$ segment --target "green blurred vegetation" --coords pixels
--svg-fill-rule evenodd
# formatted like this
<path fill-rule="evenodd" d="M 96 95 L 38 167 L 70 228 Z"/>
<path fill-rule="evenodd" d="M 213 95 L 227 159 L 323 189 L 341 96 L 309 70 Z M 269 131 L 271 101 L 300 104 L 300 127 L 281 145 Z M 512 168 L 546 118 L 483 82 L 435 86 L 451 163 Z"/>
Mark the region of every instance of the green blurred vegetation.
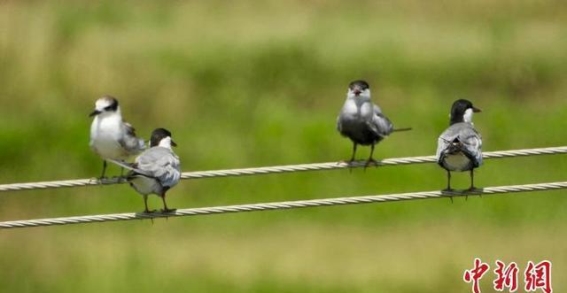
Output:
<path fill-rule="evenodd" d="M 429 155 L 435 152 L 437 135 L 447 126 L 449 106 L 455 98 L 467 97 L 485 111 L 475 117 L 476 126 L 483 133 L 486 151 L 564 145 L 567 110 L 567 3 L 563 1 L 485 1 L 399 1 L 161 1 L 4 1 L 0 2 L 0 183 L 96 177 L 102 162 L 88 148 L 90 122 L 88 115 L 98 97 L 107 93 L 119 97 L 123 114 L 145 138 L 157 126 L 172 130 L 184 171 L 335 161 L 349 157 L 352 144 L 335 132 L 335 120 L 350 81 L 362 77 L 370 82 L 375 100 L 398 127 L 412 126 L 415 131 L 393 135 L 377 147 L 376 158 Z M 567 238 L 561 229 L 567 219 L 564 192 L 545 192 L 467 199 L 426 201 L 163 220 L 1 231 L 0 236 L 0 288 L 7 292 L 142 292 L 169 291 L 236 292 L 469 292 L 461 276 L 477 256 L 494 266 L 494 260 L 515 261 L 523 271 L 526 261 L 552 260 L 555 291 L 566 290 L 567 253 L 564 248 Z M 360 170 L 319 172 L 183 181 L 170 193 L 169 204 L 178 208 L 258 202 L 431 190 L 445 187 L 445 173 L 433 164 Z M 142 210 L 142 199 L 126 185 L 0 194 L 0 219 L 7 220 L 135 211 Z M 479 186 L 563 181 L 567 160 L 564 155 L 486 161 L 475 177 Z M 455 186 L 468 186 L 467 174 L 454 175 Z M 483 292 L 491 292 L 492 274 L 482 279 Z M 359 148 L 359 158 L 367 157 L 368 148 Z M 160 201 L 153 197 L 149 204 L 158 208 Z"/>

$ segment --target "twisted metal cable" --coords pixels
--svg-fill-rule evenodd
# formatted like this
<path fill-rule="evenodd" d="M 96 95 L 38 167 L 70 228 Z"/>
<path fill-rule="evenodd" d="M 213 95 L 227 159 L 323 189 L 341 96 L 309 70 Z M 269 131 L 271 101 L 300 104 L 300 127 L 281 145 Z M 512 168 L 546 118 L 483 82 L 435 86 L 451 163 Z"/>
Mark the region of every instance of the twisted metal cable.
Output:
<path fill-rule="evenodd" d="M 218 170 L 187 172 L 182 173 L 181 179 L 195 179 L 219 177 L 241 176 L 277 173 L 329 170 L 364 167 L 365 161 L 357 161 L 352 163 L 337 162 L 291 165 L 235 169 Z M 101 180 L 95 178 L 87 179 L 23 183 L 5 184 L 0 184 L 0 192 L 23 190 L 44 189 L 53 188 L 74 187 L 125 183 L 126 179 L 119 177 L 114 177 Z M 567 146 L 561 147 L 554 147 L 512 150 L 488 152 L 483 154 L 483 159 L 489 159 L 554 154 L 567 154 Z M 416 164 L 431 163 L 437 162 L 434 156 L 419 156 L 417 157 L 391 158 L 382 160 L 378 162 L 378 166 L 386 166 Z"/>
<path fill-rule="evenodd" d="M 33 227 L 90 223 L 114 221 L 123 221 L 145 219 L 175 217 L 207 215 L 245 212 L 279 210 L 284 209 L 293 209 L 328 206 L 379 203 L 423 199 L 431 199 L 445 197 L 451 197 L 475 195 L 485 195 L 540 191 L 546 190 L 563 189 L 567 188 L 567 181 L 563 182 L 559 182 L 505 186 L 489 187 L 469 192 L 458 192 L 434 191 L 378 195 L 332 198 L 322 199 L 291 201 L 235 205 L 184 209 L 180 209 L 170 213 L 153 213 L 149 214 L 143 213 L 127 213 L 69 217 L 52 218 L 29 220 L 10 221 L 0 222 L 0 229 Z"/>

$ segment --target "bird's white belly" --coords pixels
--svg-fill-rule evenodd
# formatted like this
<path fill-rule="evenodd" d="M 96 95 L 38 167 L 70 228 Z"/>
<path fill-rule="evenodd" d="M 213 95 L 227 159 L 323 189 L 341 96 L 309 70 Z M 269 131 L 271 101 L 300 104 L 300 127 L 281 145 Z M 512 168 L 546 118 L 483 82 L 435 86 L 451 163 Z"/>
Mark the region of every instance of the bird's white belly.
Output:
<path fill-rule="evenodd" d="M 103 158 L 122 160 L 129 156 L 119 142 L 123 135 L 120 125 L 113 121 L 104 121 L 94 121 L 91 130 L 91 146 L 96 153 Z"/>
<path fill-rule="evenodd" d="M 444 165 L 451 171 L 464 171 L 469 170 L 472 164 L 471 160 L 467 157 L 461 152 L 459 152 L 451 155 L 447 155 L 444 160 Z"/>
<path fill-rule="evenodd" d="M 130 183 L 133 188 L 140 193 L 144 195 L 153 194 L 155 194 L 160 195 L 162 191 L 162 187 L 160 183 L 156 180 L 155 179 L 142 176 L 138 176 L 130 180 Z"/>
<path fill-rule="evenodd" d="M 111 159 L 122 160 L 128 157 L 120 145 L 117 140 L 107 139 L 98 139 L 93 141 L 93 147 L 96 153 L 104 159 Z"/>

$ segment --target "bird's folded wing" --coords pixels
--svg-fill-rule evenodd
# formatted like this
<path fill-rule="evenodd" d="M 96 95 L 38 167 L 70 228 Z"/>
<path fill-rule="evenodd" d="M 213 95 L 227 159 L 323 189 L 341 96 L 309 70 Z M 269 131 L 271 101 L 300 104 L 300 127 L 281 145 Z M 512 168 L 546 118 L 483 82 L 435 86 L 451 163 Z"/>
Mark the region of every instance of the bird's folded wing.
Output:
<path fill-rule="evenodd" d="M 341 132 L 342 130 L 341 115 L 339 114 L 337 118 L 336 125 L 336 127 L 337 131 Z"/>
<path fill-rule="evenodd" d="M 439 162 L 443 159 L 443 155 L 446 150 L 448 149 L 451 144 L 452 140 L 445 139 L 443 136 L 443 135 L 438 138 L 438 142 L 437 146 L 436 155 L 437 162 Z"/>
<path fill-rule="evenodd" d="M 461 151 L 466 155 L 474 160 L 478 165 L 482 164 L 482 139 L 479 133 L 470 124 L 459 123 L 451 126 L 441 134 L 438 140 L 438 145 L 436 153 L 436 157 L 438 161 L 442 159 L 444 153 L 452 144 L 456 140 L 460 142 L 462 147 Z"/>
<path fill-rule="evenodd" d="M 173 179 L 176 177 L 175 173 L 179 173 L 179 160 L 176 156 L 172 155 L 167 155 L 169 156 L 164 156 L 158 159 L 153 166 L 152 172 L 154 176 L 164 182 Z"/>
<path fill-rule="evenodd" d="M 123 124 L 125 128 L 125 133 L 128 135 L 132 136 L 136 136 L 135 132 L 135 128 L 129 123 L 125 121 L 123 121 Z"/>
<path fill-rule="evenodd" d="M 136 159 L 137 170 L 138 169 L 144 173 L 136 171 L 135 172 L 140 174 L 158 179 L 164 186 L 170 186 L 178 181 L 180 177 L 180 163 L 179 159 L 171 150 L 160 147 L 155 147 L 146 151 Z"/>
<path fill-rule="evenodd" d="M 140 151 L 145 149 L 146 147 L 143 139 L 136 137 L 135 129 L 130 123 L 123 121 L 124 130 L 126 135 L 122 138 L 119 142 L 121 146 L 127 149 L 131 149 Z"/>
<path fill-rule="evenodd" d="M 389 119 L 384 115 L 380 112 L 378 112 L 379 108 L 377 106 L 373 106 L 375 107 L 375 111 L 373 116 L 371 120 L 367 122 L 367 124 L 372 132 L 381 137 L 384 137 L 389 135 L 393 130 L 393 125 Z"/>
<path fill-rule="evenodd" d="M 112 159 L 107 159 L 107 161 L 108 161 L 123 168 L 135 173 L 150 177 L 153 177 L 153 175 L 149 172 L 139 169 L 135 167 L 135 164 L 132 164 L 116 160 Z"/>
<path fill-rule="evenodd" d="M 474 157 L 477 166 L 482 164 L 482 139 L 479 133 L 472 127 L 466 130 L 462 135 L 462 140 L 463 146 L 467 155 Z"/>

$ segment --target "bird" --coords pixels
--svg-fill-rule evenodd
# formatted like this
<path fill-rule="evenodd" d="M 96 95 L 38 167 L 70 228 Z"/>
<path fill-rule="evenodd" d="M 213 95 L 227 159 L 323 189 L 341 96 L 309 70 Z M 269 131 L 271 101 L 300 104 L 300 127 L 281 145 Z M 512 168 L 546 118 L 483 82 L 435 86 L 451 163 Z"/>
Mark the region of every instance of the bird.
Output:
<path fill-rule="evenodd" d="M 369 84 L 363 80 L 355 80 L 350 83 L 348 88 L 346 100 L 337 118 L 337 130 L 342 136 L 347 137 L 351 140 L 353 144 L 352 155 L 348 163 L 354 162 L 358 144 L 371 147 L 370 155 L 365 164 L 365 168 L 372 164 L 377 165 L 377 163 L 373 158 L 374 146 L 395 131 L 402 131 L 411 130 L 411 128 L 405 128 L 395 129 L 392 123 L 382 112 L 379 106 L 372 103 Z"/>
<path fill-rule="evenodd" d="M 166 192 L 173 187 L 179 182 L 181 174 L 179 157 L 173 152 L 172 147 L 178 146 L 172 139 L 172 133 L 164 128 L 157 128 L 152 133 L 150 141 L 150 147 L 139 155 L 131 166 L 130 171 L 126 176 L 126 180 L 129 182 L 130 186 L 143 196 L 145 207 L 144 213 L 153 213 L 148 208 L 147 200 L 149 194 L 155 194 L 161 198 L 163 202 L 163 206 L 162 213 L 168 213 L 176 210 L 168 208 L 166 201 Z"/>
<path fill-rule="evenodd" d="M 451 171 L 457 171 L 461 172 L 466 171 L 470 171 L 470 184 L 469 191 L 474 191 L 474 169 L 479 167 L 483 164 L 482 147 L 482 139 L 480 133 L 475 129 L 472 121 L 473 113 L 478 113 L 482 111 L 473 105 L 471 101 L 464 99 L 458 99 L 452 104 L 450 116 L 450 126 L 439 136 L 436 157 L 437 162 L 441 167 L 447 171 L 447 187 L 444 191 L 453 191 L 451 187 Z"/>
<path fill-rule="evenodd" d="M 132 125 L 124 121 L 121 114 L 121 110 L 117 99 L 109 95 L 105 95 L 97 100 L 95 104 L 95 109 L 91 112 L 89 116 L 94 118 L 91 125 L 90 134 L 90 148 L 103 159 L 103 169 L 100 179 L 105 178 L 105 174 L 108 159 L 124 161 L 130 157 L 141 153 L 145 148 L 144 140 L 136 137 L 135 130 Z"/>

